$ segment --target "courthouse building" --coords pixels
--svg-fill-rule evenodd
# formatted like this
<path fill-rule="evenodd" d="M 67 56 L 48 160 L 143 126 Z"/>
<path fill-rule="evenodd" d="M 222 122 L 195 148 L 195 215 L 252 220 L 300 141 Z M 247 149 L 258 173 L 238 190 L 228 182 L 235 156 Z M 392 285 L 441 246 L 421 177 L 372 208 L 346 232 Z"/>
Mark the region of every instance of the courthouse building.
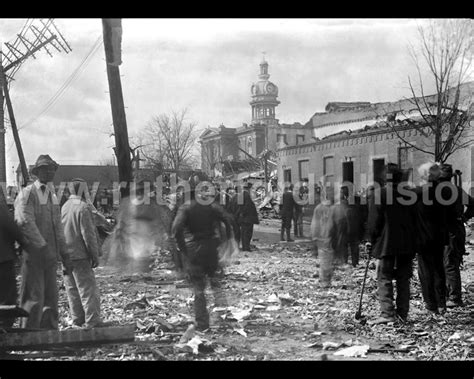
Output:
<path fill-rule="evenodd" d="M 312 136 L 312 126 L 298 123 L 290 124 L 281 124 L 276 117 L 276 108 L 280 102 L 278 100 L 278 87 L 269 80 L 268 63 L 264 59 L 260 64 L 260 72 L 257 82 L 251 85 L 251 123 L 243 123 L 241 127 L 233 128 L 222 125 L 216 128 L 206 128 L 200 137 L 201 151 L 201 169 L 208 175 L 212 177 L 221 174 L 223 165 L 226 161 L 236 163 L 247 160 L 254 160 L 267 150 L 275 151 L 279 148 L 290 145 L 297 145 L 308 142 Z"/>

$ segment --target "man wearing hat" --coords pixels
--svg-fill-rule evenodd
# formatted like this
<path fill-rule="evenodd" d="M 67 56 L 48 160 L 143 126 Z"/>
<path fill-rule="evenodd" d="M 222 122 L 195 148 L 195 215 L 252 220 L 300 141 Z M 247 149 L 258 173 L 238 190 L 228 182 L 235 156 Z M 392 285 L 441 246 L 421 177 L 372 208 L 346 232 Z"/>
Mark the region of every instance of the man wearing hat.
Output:
<path fill-rule="evenodd" d="M 21 319 L 21 327 L 28 328 L 58 329 L 58 289 L 56 279 L 58 259 L 62 261 L 66 273 L 71 272 L 71 262 L 67 253 L 60 211 L 59 201 L 55 194 L 52 182 L 58 165 L 49 155 L 40 155 L 31 171 L 37 178 L 35 182 L 22 189 L 15 201 L 15 220 L 20 227 L 26 240 L 24 246 L 22 268 L 22 277 L 20 293 L 20 306 L 29 312 L 29 317 Z"/>
<path fill-rule="evenodd" d="M 465 192 L 460 185 L 458 187 L 451 182 L 453 175 L 452 165 L 448 164 L 441 164 L 440 168 L 441 170 L 439 181 L 443 186 L 441 193 L 442 199 L 446 201 L 447 213 L 447 227 L 449 234 L 449 244 L 444 252 L 444 267 L 446 276 L 447 298 L 446 307 L 457 307 L 463 305 L 461 290 L 461 281 L 460 268 L 465 252 L 465 240 L 466 236 L 464 224 L 467 220 L 474 216 L 474 199 Z M 454 199 L 454 203 L 450 204 L 450 199 Z M 463 209 L 466 205 L 467 209 Z"/>
<path fill-rule="evenodd" d="M 81 178 L 72 179 L 71 195 L 62 208 L 61 213 L 67 249 L 72 261 L 72 273 L 65 276 L 64 280 L 70 308 L 73 324 L 80 327 L 91 328 L 101 324 L 99 291 L 97 287 L 93 269 L 97 267 L 99 262 L 99 248 L 93 216 L 85 197 L 87 183 Z"/>

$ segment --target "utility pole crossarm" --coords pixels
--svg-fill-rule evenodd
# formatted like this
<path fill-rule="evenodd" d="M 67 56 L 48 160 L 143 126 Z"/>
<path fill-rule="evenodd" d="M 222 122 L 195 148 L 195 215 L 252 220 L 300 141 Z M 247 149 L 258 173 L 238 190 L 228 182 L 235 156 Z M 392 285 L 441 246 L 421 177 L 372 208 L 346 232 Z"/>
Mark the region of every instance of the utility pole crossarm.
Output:
<path fill-rule="evenodd" d="M 45 41 L 43 42 L 34 49 L 22 57 L 19 58 L 15 61 L 6 66 L 3 70 L 5 72 L 16 66 L 27 58 L 32 54 L 36 52 L 46 45 L 58 37 L 52 36 Z"/>

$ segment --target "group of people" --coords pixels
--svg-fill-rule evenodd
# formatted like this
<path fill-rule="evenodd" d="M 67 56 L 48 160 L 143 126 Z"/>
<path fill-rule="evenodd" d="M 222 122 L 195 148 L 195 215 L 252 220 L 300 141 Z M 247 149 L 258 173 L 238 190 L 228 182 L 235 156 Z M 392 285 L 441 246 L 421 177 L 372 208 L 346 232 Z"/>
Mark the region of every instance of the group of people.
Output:
<path fill-rule="evenodd" d="M 92 205 L 86 201 L 84 190 L 87 184 L 81 178 L 72 179 L 73 191 L 66 202 L 61 206 L 51 182 L 59 165 L 48 155 L 40 155 L 31 171 L 37 179 L 31 184 L 22 189 L 14 202 L 14 219 L 3 204 L 0 209 L 0 305 L 16 305 L 18 299 L 15 270 L 16 249 L 22 251 L 21 281 L 19 297 L 19 304 L 30 316 L 21 318 L 20 326 L 31 330 L 46 329 L 58 329 L 59 324 L 57 272 L 59 263 L 62 263 L 64 284 L 66 289 L 72 321 L 71 327 L 92 328 L 106 324 L 102 321 L 100 310 L 100 299 L 93 269 L 99 264 L 99 239 L 93 218 Z M 10 328 L 14 324 L 14 318 L 0 318 L 0 328 Z"/>
<path fill-rule="evenodd" d="M 405 321 L 408 317 L 413 258 L 417 257 L 418 271 L 425 308 L 429 314 L 443 314 L 447 308 L 462 306 L 460 266 L 465 252 L 465 222 L 474 216 L 474 200 L 460 186 L 453 183 L 453 170 L 451 165 L 434 163 L 423 164 L 419 169 L 420 176 L 424 182 L 422 186 L 414 187 L 403 181 L 403 171 L 395 164 L 388 164 L 385 169 L 385 183 L 368 191 L 366 201 L 355 195 L 350 196 L 348 188 L 342 187 L 339 196 L 339 201 L 335 202 L 334 189 L 330 187 L 325 188 L 321 203 L 314 210 L 312 225 L 312 235 L 320 260 L 319 280 L 322 286 L 330 286 L 335 263 L 347 263 L 348 251 L 350 251 L 353 265 L 358 263 L 359 243 L 367 239 L 369 252 L 377 261 L 377 292 L 382 313 L 373 323 L 388 323 L 398 320 Z M 396 283 L 396 297 L 394 305 L 394 279 Z"/>
<path fill-rule="evenodd" d="M 426 184 L 412 188 L 402 181 L 403 173 L 396 164 L 387 164 L 384 184 L 367 192 L 366 198 L 355 195 L 348 186 L 341 187 L 336 197 L 334 186 L 323 187 L 319 203 L 314 210 L 311 225 L 311 236 L 320 261 L 319 280 L 323 287 L 330 286 L 335 266 L 348 263 L 350 256 L 353 267 L 359 263 L 359 244 L 366 239 L 371 254 L 377 261 L 377 280 L 381 314 L 375 323 L 385 323 L 408 318 L 413 258 L 417 255 L 419 276 L 426 310 L 434 314 L 442 313 L 449 307 L 462 306 L 460 267 L 465 249 L 465 221 L 474 216 L 474 200 L 458 185 L 452 184 L 453 170 L 449 164 L 428 163 L 420 167 L 419 171 Z M 72 180 L 73 193 L 61 207 L 51 185 L 58 164 L 47 155 L 40 155 L 32 171 L 38 180 L 22 189 L 15 201 L 14 220 L 6 206 L 0 206 L 0 305 L 14 305 L 17 301 L 15 270 L 15 242 L 22 250 L 21 283 L 19 305 L 30 314 L 21 320 L 21 327 L 31 329 L 58 329 L 58 290 L 57 277 L 58 261 L 63 265 L 63 278 L 69 302 L 72 326 L 90 328 L 105 325 L 100 315 L 100 300 L 93 269 L 99 264 L 100 244 L 93 216 L 94 207 L 85 197 L 87 185 L 80 177 Z M 175 246 L 174 257 L 177 268 L 186 273 L 193 288 L 196 327 L 202 331 L 210 325 L 205 293 L 208 278 L 218 307 L 228 303 L 222 290 L 218 249 L 223 240 L 235 239 L 237 243 L 242 242 L 242 251 L 250 251 L 254 225 L 259 223 L 258 213 L 250 194 L 251 185 L 230 187 L 211 196 L 206 188 L 197 189 L 198 178 L 191 177 L 188 190 L 178 187 L 174 204 L 162 224 L 168 224 L 166 232 Z M 292 241 L 290 233 L 293 220 L 295 236 L 302 236 L 302 208 L 309 194 L 307 182 L 296 191 L 291 185 L 287 185 L 282 197 L 281 216 L 281 240 Z M 14 320 L 2 318 L 0 327 L 11 327 Z M 396 297 L 394 305 L 393 279 L 396 281 Z"/>

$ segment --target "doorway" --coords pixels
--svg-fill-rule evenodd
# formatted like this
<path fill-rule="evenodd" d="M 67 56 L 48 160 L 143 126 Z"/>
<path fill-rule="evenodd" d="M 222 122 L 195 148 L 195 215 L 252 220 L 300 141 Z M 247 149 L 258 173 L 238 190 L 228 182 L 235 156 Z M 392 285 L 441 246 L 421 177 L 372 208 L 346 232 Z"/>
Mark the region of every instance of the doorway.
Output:
<path fill-rule="evenodd" d="M 381 186 L 383 186 L 385 181 L 384 175 L 385 165 L 385 159 L 381 158 L 383 159 L 374 159 L 373 162 L 373 181 L 377 183 Z"/>
<path fill-rule="evenodd" d="M 349 182 L 353 184 L 354 182 L 354 165 L 352 161 L 347 161 L 349 162 L 343 162 L 342 164 L 343 182 Z"/>
<path fill-rule="evenodd" d="M 283 172 L 283 178 L 284 182 L 289 183 L 291 183 L 291 169 L 285 169 Z"/>

